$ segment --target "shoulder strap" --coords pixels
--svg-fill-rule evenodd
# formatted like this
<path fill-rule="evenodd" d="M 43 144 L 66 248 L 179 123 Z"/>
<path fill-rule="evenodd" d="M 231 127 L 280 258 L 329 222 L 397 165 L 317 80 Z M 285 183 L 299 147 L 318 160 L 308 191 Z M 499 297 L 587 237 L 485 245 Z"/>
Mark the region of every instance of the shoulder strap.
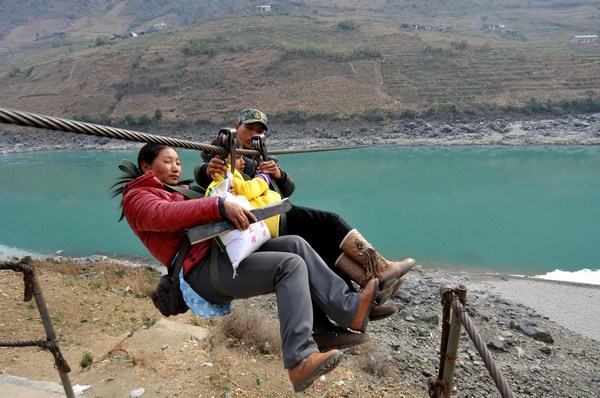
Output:
<path fill-rule="evenodd" d="M 185 259 L 191 247 L 190 241 L 188 237 L 187 233 L 185 233 L 180 244 L 180 247 L 178 251 L 174 265 L 170 268 L 168 273 L 172 278 L 175 284 L 179 287 L 179 275 Z"/>
<path fill-rule="evenodd" d="M 240 171 L 238 170 L 241 175 L 245 181 L 248 181 L 252 179 L 249 175 L 246 174 L 242 171 Z"/>
<path fill-rule="evenodd" d="M 203 189 L 200 187 L 194 186 L 190 186 L 190 189 L 178 186 L 168 185 L 170 184 L 165 184 L 165 186 L 175 191 L 179 192 L 189 199 L 196 199 L 203 198 L 204 194 L 199 191 Z"/>
<path fill-rule="evenodd" d="M 210 267 L 211 281 L 215 290 L 222 296 L 228 296 L 228 294 L 224 292 L 222 287 L 220 283 L 218 272 L 218 263 L 217 256 L 219 251 L 217 241 L 213 240 L 211 251 L 211 258 Z"/>
<path fill-rule="evenodd" d="M 280 214 L 279 227 L 279 236 L 283 236 L 287 234 L 287 219 L 286 212 Z M 283 196 L 278 185 L 274 179 L 271 179 L 271 182 L 274 189 L 280 196 L 283 200 Z"/>

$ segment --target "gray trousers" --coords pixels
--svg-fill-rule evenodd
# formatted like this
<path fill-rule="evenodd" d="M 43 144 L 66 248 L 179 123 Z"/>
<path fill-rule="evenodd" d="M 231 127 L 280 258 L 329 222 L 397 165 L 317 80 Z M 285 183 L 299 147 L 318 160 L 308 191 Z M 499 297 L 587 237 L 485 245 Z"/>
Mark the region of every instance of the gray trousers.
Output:
<path fill-rule="evenodd" d="M 359 306 L 360 294 L 350 291 L 346 283 L 328 267 L 307 242 L 298 236 L 290 235 L 269 240 L 259 249 L 241 262 L 237 270 L 237 276 L 233 279 L 233 269 L 225 254 L 219 253 L 217 262 L 220 285 L 225 294 L 220 294 L 212 284 L 210 272 L 210 255 L 205 256 L 186 278 L 191 287 L 206 300 L 216 304 L 271 293 L 276 293 L 285 368 L 293 367 L 310 354 L 318 351 L 318 347 L 312 338 L 313 320 L 312 303 L 322 309 L 329 317 L 343 328 L 347 328 L 354 318 Z"/>

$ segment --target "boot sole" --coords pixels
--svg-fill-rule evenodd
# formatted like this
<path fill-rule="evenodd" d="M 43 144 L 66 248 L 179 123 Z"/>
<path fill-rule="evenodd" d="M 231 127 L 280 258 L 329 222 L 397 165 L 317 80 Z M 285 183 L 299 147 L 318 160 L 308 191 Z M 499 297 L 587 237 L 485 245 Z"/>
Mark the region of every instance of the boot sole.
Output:
<path fill-rule="evenodd" d="M 343 349 L 351 347 L 362 344 L 369 340 L 371 338 L 366 334 L 358 334 L 356 335 L 361 337 L 359 337 L 352 341 L 349 341 L 344 344 L 334 344 L 322 346 L 317 345 L 319 349 L 320 352 L 325 352 L 334 349 Z"/>
<path fill-rule="evenodd" d="M 310 386 L 314 381 L 322 375 L 326 374 L 332 371 L 341 361 L 344 355 L 340 352 L 333 355 L 326 361 L 317 368 L 309 375 L 303 380 L 293 385 L 294 391 L 296 392 L 300 392 L 304 390 Z"/>
<path fill-rule="evenodd" d="M 369 317 L 370 321 L 378 321 L 392 316 L 398 313 L 399 311 L 397 307 L 396 307 L 394 311 L 390 311 L 390 312 L 380 316 L 376 317 Z"/>
<path fill-rule="evenodd" d="M 379 287 L 380 292 L 388 288 L 391 283 L 409 273 L 416 264 L 416 261 L 412 261 L 414 262 L 407 268 L 383 280 L 380 280 Z"/>

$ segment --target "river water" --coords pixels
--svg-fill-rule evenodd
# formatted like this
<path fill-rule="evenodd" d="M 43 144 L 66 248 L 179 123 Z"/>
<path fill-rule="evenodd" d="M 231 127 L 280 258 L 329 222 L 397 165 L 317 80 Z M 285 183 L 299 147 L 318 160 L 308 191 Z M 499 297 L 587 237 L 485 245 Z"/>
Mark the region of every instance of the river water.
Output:
<path fill-rule="evenodd" d="M 506 147 L 471 147 L 384 147 L 279 156 L 281 167 L 294 177 L 297 187 L 292 203 L 338 212 L 388 258 L 414 257 L 424 265 L 536 275 L 559 269 L 569 271 L 600 268 L 600 148 L 592 146 Z M 118 174 L 117 163 L 124 158 L 135 161 L 137 153 L 133 151 L 113 152 L 66 151 L 11 154 L 0 156 L 0 223 L 0 258 L 20 254 L 19 250 L 47 255 L 57 252 L 67 256 L 85 256 L 95 254 L 122 257 L 148 257 L 147 252 L 130 230 L 126 222 L 117 223 L 120 214 L 119 200 L 110 198 L 109 188 Z M 192 178 L 192 171 L 199 158 L 196 152 L 180 150 L 184 169 L 184 178 Z"/>

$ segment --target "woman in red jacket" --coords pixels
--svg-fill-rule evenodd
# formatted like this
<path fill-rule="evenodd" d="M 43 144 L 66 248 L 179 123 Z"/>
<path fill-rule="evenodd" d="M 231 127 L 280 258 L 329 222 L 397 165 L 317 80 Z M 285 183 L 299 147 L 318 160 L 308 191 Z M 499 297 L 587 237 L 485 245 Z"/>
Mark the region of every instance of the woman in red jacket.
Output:
<path fill-rule="evenodd" d="M 183 267 L 185 279 L 194 290 L 207 301 L 214 304 L 228 303 L 237 299 L 272 293 L 276 295 L 280 324 L 284 363 L 295 391 L 302 391 L 321 375 L 331 371 L 339 362 L 343 353 L 335 349 L 320 353 L 312 337 L 313 319 L 312 300 L 332 319 L 342 327 L 364 332 L 368 323 L 370 311 L 378 292 L 378 280 L 373 278 L 360 293 L 351 292 L 345 282 L 333 272 L 301 237 L 290 235 L 269 240 L 239 264 L 236 278 L 232 278 L 231 266 L 225 254 L 219 252 L 217 263 L 220 286 L 213 285 L 210 273 L 210 240 L 194 244 L 186 257 Z M 177 152 L 171 147 L 147 143 L 139 152 L 138 161 L 139 176 L 124 185 L 122 204 L 124 214 L 131 228 L 154 257 L 170 268 L 186 229 L 203 224 L 225 219 L 229 220 L 241 231 L 257 220 L 249 211 L 234 203 L 221 198 L 213 197 L 186 200 L 181 193 L 170 190 L 165 184 L 178 185 L 182 169 Z"/>

